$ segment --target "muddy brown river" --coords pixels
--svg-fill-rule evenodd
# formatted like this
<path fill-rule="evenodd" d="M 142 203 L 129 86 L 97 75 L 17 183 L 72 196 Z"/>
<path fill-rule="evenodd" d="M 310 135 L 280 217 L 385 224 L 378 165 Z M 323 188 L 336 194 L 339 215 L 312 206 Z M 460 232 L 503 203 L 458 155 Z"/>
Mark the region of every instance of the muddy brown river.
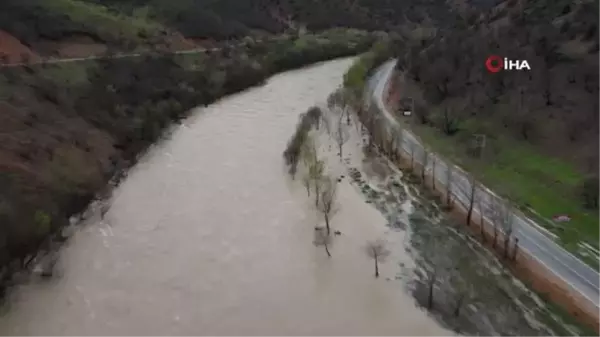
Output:
<path fill-rule="evenodd" d="M 297 123 L 299 114 L 315 103 L 325 101 L 328 94 L 341 84 L 343 74 L 352 59 L 343 59 L 275 76 L 265 85 L 225 99 L 206 108 L 199 109 L 167 139 L 149 151 L 114 193 L 112 205 L 103 221 L 95 214 L 82 226 L 61 251 L 59 265 L 60 276 L 47 282 L 33 281 L 12 291 L 7 311 L 0 319 L 0 332 L 4 335 L 121 335 L 138 334 L 161 335 L 431 335 L 450 334 L 425 312 L 415 306 L 415 300 L 396 282 L 390 282 L 401 254 L 380 266 L 382 277 L 373 278 L 373 263 L 363 251 L 366 240 L 379 237 L 386 231 L 385 220 L 351 185 L 341 184 L 339 191 L 339 208 L 332 225 L 343 232 L 332 247 L 332 259 L 311 242 L 318 219 L 303 187 L 289 178 L 283 166 L 282 152 Z"/>

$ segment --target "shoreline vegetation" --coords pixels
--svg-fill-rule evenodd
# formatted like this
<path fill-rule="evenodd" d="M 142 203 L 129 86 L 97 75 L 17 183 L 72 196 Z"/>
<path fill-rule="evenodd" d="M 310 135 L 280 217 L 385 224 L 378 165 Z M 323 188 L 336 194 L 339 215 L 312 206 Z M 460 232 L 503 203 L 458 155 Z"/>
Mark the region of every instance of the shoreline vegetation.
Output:
<path fill-rule="evenodd" d="M 461 222 L 468 221 L 466 232 L 476 240 L 480 242 L 498 257 L 502 264 L 520 278 L 525 279 L 529 288 L 533 288 L 563 321 L 571 325 L 580 327 L 581 331 L 586 334 L 596 334 L 598 330 L 597 317 L 578 307 L 577 301 L 562 292 L 562 289 L 550 280 L 539 264 L 533 264 L 531 259 L 518 252 L 518 243 L 510 239 L 506 240 L 500 230 L 492 232 L 481 227 L 480 214 L 476 212 L 477 205 L 462 205 L 451 193 L 447 193 L 445 187 L 431 179 L 431 174 L 425 171 L 422 164 L 417 163 L 414 157 L 397 149 L 396 145 L 384 136 L 384 132 L 378 129 L 379 125 L 375 119 L 369 117 L 375 113 L 373 104 L 368 110 L 358 103 L 364 100 L 364 87 L 369 74 L 378 66 L 390 57 L 389 48 L 379 47 L 359 58 L 348 71 L 345 77 L 345 91 L 350 98 L 349 102 L 358 108 L 359 117 L 370 135 L 369 140 L 369 148 L 374 147 L 400 168 L 410 172 L 411 179 L 421 185 L 424 190 L 429 191 L 429 197 L 437 201 L 448 215 Z M 497 226 L 486 226 L 489 228 Z"/>
<path fill-rule="evenodd" d="M 309 33 L 261 43 L 251 43 L 239 49 L 223 49 L 208 53 L 178 55 L 162 54 L 141 57 L 7 68 L 0 69 L 0 109 L 1 135 L 4 149 L 0 149 L 0 181 L 3 187 L 0 196 L 0 278 L 3 293 L 17 281 L 13 276 L 40 264 L 40 259 L 48 257 L 69 235 L 68 226 L 71 218 L 86 209 L 92 201 L 106 198 L 112 189 L 146 149 L 160 139 L 168 127 L 187 117 L 191 108 L 207 105 L 222 97 L 263 83 L 269 77 L 279 72 L 302 67 L 321 61 L 356 55 L 368 50 L 380 35 L 352 29 L 331 29 L 318 33 Z M 47 264 L 49 270 L 42 270 L 41 276 L 52 276 L 52 262 Z"/>

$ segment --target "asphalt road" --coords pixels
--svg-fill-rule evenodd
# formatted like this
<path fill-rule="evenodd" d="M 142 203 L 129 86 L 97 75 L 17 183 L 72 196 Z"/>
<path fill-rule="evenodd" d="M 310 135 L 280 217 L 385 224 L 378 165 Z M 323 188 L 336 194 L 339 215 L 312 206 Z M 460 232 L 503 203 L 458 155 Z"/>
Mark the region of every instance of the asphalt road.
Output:
<path fill-rule="evenodd" d="M 519 249 L 527 252 L 545 266 L 558 277 L 562 279 L 598 308 L 600 295 L 599 286 L 599 273 L 565 250 L 537 228 L 533 221 L 521 214 L 513 214 L 513 235 L 519 239 Z M 383 101 L 383 95 L 388 81 L 394 68 L 396 61 L 390 60 L 381 66 L 367 82 L 367 89 L 371 94 L 371 100 L 368 104 L 376 104 L 382 113 L 389 135 L 394 130 L 402 130 L 402 136 L 397 138 L 397 144 L 408 153 L 415 152 L 415 161 L 422 164 L 423 160 L 423 148 L 413 133 L 402 129 L 400 123 L 386 107 Z M 453 175 L 451 189 L 456 198 L 464 205 L 469 205 L 470 183 L 465 172 L 453 165 Z M 481 200 L 484 217 L 489 220 L 492 215 L 493 204 L 499 199 L 491 190 L 485 188 L 476 194 L 476 200 Z M 430 155 L 428 162 L 428 171 L 431 172 L 432 160 L 436 159 L 435 176 L 436 180 L 444 186 L 447 182 L 447 164 L 440 160 Z"/>

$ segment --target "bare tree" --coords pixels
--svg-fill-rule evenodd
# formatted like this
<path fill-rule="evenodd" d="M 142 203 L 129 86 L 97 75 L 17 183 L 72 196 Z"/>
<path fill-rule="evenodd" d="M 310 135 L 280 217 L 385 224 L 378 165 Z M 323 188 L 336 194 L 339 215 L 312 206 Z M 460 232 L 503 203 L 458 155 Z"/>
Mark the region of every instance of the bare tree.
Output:
<path fill-rule="evenodd" d="M 504 258 L 508 258 L 509 256 L 509 246 L 511 238 L 513 234 L 514 221 L 513 220 L 512 214 L 509 210 L 508 212 L 507 220 L 504 224 L 503 222 L 504 242 L 504 248 L 503 252 L 504 254 Z"/>
<path fill-rule="evenodd" d="M 493 237 L 492 248 L 496 248 L 497 243 L 498 231 L 498 227 L 502 227 L 502 223 L 504 222 L 505 213 L 502 201 L 498 199 L 494 199 L 490 205 L 490 217 L 492 222 L 493 228 Z"/>
<path fill-rule="evenodd" d="M 313 180 L 312 172 L 314 173 L 315 168 L 314 166 L 318 164 L 317 152 L 315 144 L 312 138 L 308 137 L 302 145 L 301 152 L 302 161 L 305 167 L 304 173 L 302 177 L 302 182 L 305 187 L 307 191 L 308 196 L 310 197 L 310 191 Z"/>
<path fill-rule="evenodd" d="M 349 137 L 343 125 L 343 121 L 344 111 L 346 109 L 341 109 L 341 112 L 338 120 L 336 126 L 336 128 L 334 136 L 336 142 L 338 146 L 339 153 L 338 154 L 341 162 L 342 160 L 343 152 L 343 146 L 347 141 Z"/>
<path fill-rule="evenodd" d="M 322 179 L 322 188 L 320 200 L 318 204 L 318 210 L 323 214 L 325 221 L 326 225 L 327 235 L 330 235 L 331 231 L 330 226 L 330 222 L 331 218 L 334 214 L 335 203 L 337 188 L 337 181 L 328 176 L 327 178 Z"/>
<path fill-rule="evenodd" d="M 343 103 L 343 94 L 342 89 L 338 89 L 329 95 L 327 99 L 327 106 L 331 109 L 332 109 L 337 105 L 342 105 Z"/>
<path fill-rule="evenodd" d="M 392 160 L 396 161 L 399 157 L 399 151 L 395 139 L 393 131 L 390 137 L 389 144 L 391 155 Z"/>
<path fill-rule="evenodd" d="M 484 218 L 485 211 L 484 213 L 485 202 L 484 197 L 483 199 L 481 195 L 480 196 L 477 200 L 477 207 L 480 219 L 480 233 L 482 241 L 484 244 L 486 242 L 485 231 L 485 216 Z"/>
<path fill-rule="evenodd" d="M 429 161 L 429 154 L 425 148 L 423 148 L 423 160 L 421 174 L 421 179 L 422 179 L 421 183 L 424 185 L 426 185 L 426 172 Z"/>
<path fill-rule="evenodd" d="M 331 241 L 332 237 L 323 231 L 322 228 L 318 228 L 320 229 L 315 230 L 315 240 L 314 242 L 316 246 L 323 246 L 329 258 L 331 255 L 329 248 Z"/>
<path fill-rule="evenodd" d="M 515 261 L 516 261 L 517 254 L 519 246 L 518 244 L 519 240 L 516 236 L 514 240 L 513 249 L 512 260 Z"/>
<path fill-rule="evenodd" d="M 315 206 L 319 207 L 319 201 L 321 196 L 321 192 L 323 188 L 323 174 L 325 166 L 324 161 L 318 159 L 314 164 L 309 167 L 309 174 L 313 183 L 315 194 Z"/>
<path fill-rule="evenodd" d="M 403 150 L 402 148 L 403 138 L 403 134 L 401 129 L 394 129 L 392 133 L 392 138 L 394 155 L 394 159 L 398 159 L 401 158 L 401 154 Z"/>
<path fill-rule="evenodd" d="M 311 193 L 310 194 L 311 186 L 311 181 L 312 183 L 311 177 L 308 170 L 306 170 L 302 176 L 302 183 L 304 186 L 307 192 L 307 196 L 310 197 Z"/>
<path fill-rule="evenodd" d="M 371 111 L 367 111 L 364 113 L 365 117 L 365 121 L 366 129 L 368 137 L 368 151 L 371 152 L 374 146 L 377 141 L 377 137 L 378 133 L 376 129 L 377 123 L 377 121 L 379 117 L 379 115 L 371 113 L 369 112 Z"/>
<path fill-rule="evenodd" d="M 468 210 L 467 214 L 466 223 L 467 226 L 470 226 L 474 207 L 476 197 L 476 193 L 477 183 L 473 176 L 469 175 L 468 181 L 469 185 L 467 193 L 469 200 Z"/>
<path fill-rule="evenodd" d="M 101 204 L 100 209 L 100 215 L 102 220 L 104 220 L 107 213 L 110 209 L 111 205 L 108 203 L 105 202 Z"/>
<path fill-rule="evenodd" d="M 386 245 L 384 241 L 380 239 L 368 242 L 366 246 L 366 252 L 368 256 L 374 260 L 375 268 L 375 278 L 379 277 L 379 262 L 382 262 L 389 256 L 390 252 L 386 247 Z"/>
<path fill-rule="evenodd" d="M 454 309 L 454 316 L 457 317 L 460 315 L 460 312 L 464 304 L 470 300 L 473 295 L 474 291 L 472 284 L 465 280 L 465 279 L 461 277 L 456 279 L 453 283 L 456 290 L 455 304 Z"/>
<path fill-rule="evenodd" d="M 452 166 L 448 164 L 447 166 L 446 175 L 446 205 L 449 207 L 453 206 L 452 205 L 452 191 L 453 173 Z"/>
<path fill-rule="evenodd" d="M 432 156 L 431 160 L 432 166 L 432 188 L 435 193 L 436 190 L 436 169 L 437 157 L 433 156 Z"/>
<path fill-rule="evenodd" d="M 307 171 L 303 177 L 303 183 L 307 190 L 308 195 L 310 196 L 310 186 L 313 185 L 315 192 L 315 206 L 318 206 L 323 177 L 325 166 L 325 162 L 318 159 L 316 146 L 312 138 L 307 138 L 302 146 L 301 154 L 304 165 Z"/>
<path fill-rule="evenodd" d="M 504 236 L 504 256 L 507 257 L 508 255 L 508 247 L 512 233 L 513 223 L 513 219 L 511 210 L 507 202 L 500 199 L 496 199 L 491 203 L 492 211 L 492 218 L 494 225 L 494 241 L 491 247 L 495 248 L 497 244 L 498 225 L 502 229 Z"/>
<path fill-rule="evenodd" d="M 434 264 L 427 272 L 427 287 L 428 291 L 427 302 L 427 307 L 428 309 L 432 309 L 433 307 L 434 293 L 435 282 L 436 283 L 438 275 L 438 266 Z"/>
<path fill-rule="evenodd" d="M 411 159 L 410 165 L 412 171 L 414 168 L 414 162 L 416 147 L 417 147 L 416 143 L 412 142 L 409 141 L 408 144 L 409 148 L 409 152 Z"/>

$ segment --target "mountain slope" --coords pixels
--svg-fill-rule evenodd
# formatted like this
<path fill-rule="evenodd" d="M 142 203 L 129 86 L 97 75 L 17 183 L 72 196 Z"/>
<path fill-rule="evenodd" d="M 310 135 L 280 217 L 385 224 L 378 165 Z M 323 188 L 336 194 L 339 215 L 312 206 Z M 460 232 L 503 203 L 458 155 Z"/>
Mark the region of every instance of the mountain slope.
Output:
<path fill-rule="evenodd" d="M 567 247 L 598 268 L 597 253 L 591 253 L 582 248 L 582 241 L 598 247 L 598 140 L 599 130 L 598 93 L 598 1 L 509 0 L 500 2 L 487 13 L 464 10 L 451 30 L 438 30 L 436 36 L 403 44 L 399 56 L 398 71 L 407 75 L 398 77 L 396 83 L 406 95 L 415 98 L 415 130 L 446 155 L 453 157 L 490 186 L 509 197 L 532 216 L 537 218 L 556 234 Z M 504 71 L 490 74 L 484 66 L 489 55 L 498 55 L 513 60 L 528 60 L 532 71 Z M 559 214 L 568 214 L 572 220 L 564 225 L 547 220 Z M 485 149 L 479 150 L 474 135 L 485 135 Z"/>

